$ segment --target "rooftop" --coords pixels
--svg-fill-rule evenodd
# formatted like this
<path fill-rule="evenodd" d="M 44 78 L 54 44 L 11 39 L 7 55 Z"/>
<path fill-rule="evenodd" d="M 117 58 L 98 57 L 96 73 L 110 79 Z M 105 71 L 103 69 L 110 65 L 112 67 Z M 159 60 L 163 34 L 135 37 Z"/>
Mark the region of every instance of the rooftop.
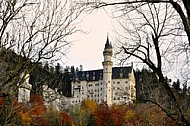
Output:
<path fill-rule="evenodd" d="M 103 78 L 103 69 L 99 69 L 97 70 L 81 71 L 78 72 L 76 76 L 77 77 L 79 81 L 95 81 L 102 80 Z M 129 73 L 131 73 L 132 69 L 131 65 L 130 67 L 113 67 L 112 70 L 112 79 L 124 79 L 129 78 Z"/>

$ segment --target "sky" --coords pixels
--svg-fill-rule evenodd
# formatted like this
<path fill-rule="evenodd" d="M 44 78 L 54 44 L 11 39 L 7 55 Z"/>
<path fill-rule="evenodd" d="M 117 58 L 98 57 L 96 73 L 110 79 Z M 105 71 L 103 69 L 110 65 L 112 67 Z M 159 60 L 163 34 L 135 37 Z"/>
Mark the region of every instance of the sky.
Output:
<path fill-rule="evenodd" d="M 87 34 L 82 33 L 78 33 L 72 36 L 71 40 L 73 41 L 72 45 L 67 54 L 67 56 L 64 60 L 65 65 L 78 67 L 81 65 L 83 66 L 83 70 L 103 69 L 102 68 L 103 54 L 104 46 L 106 42 L 107 38 L 107 36 L 109 37 L 109 41 L 114 45 L 115 43 L 113 37 L 113 24 L 117 22 L 116 21 L 108 15 L 104 10 L 98 10 L 88 15 L 84 16 L 79 26 L 83 31 L 87 32 Z"/>
<path fill-rule="evenodd" d="M 87 32 L 87 34 L 81 33 L 79 33 L 72 35 L 71 39 L 73 42 L 71 47 L 68 52 L 66 56 L 62 59 L 63 67 L 70 66 L 78 67 L 81 65 L 83 66 L 83 70 L 92 70 L 101 69 L 103 68 L 102 64 L 103 60 L 103 53 L 104 47 L 107 39 L 107 35 L 109 37 L 109 41 L 113 44 L 113 49 L 116 42 L 116 37 L 114 31 L 114 27 L 118 25 L 117 23 L 118 23 L 116 19 L 111 18 L 104 10 L 97 10 L 99 11 L 94 11 L 93 13 L 83 16 L 81 21 L 78 25 L 80 29 L 86 32 Z M 176 77 L 177 77 L 175 72 L 168 72 L 164 73 L 170 76 L 169 77 L 176 79 Z M 139 66 L 142 66 L 142 64 L 140 65 L 136 63 L 136 65 L 134 62 L 134 69 L 139 68 Z M 116 61 L 114 58 L 112 60 L 114 65 L 112 66 L 117 66 Z M 131 62 L 127 64 L 131 66 Z"/>

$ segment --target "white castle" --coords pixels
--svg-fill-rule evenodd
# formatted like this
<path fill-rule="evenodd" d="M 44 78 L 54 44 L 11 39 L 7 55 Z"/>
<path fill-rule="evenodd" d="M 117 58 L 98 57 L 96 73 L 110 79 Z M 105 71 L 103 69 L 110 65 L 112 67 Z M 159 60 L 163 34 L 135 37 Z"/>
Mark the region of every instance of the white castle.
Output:
<path fill-rule="evenodd" d="M 81 101 L 85 99 L 92 99 L 97 102 L 99 103 L 103 102 L 107 102 L 108 105 L 117 104 L 122 104 L 131 102 L 136 99 L 135 79 L 134 72 L 132 66 L 128 67 L 112 67 L 113 65 L 112 58 L 113 52 L 111 43 L 110 43 L 108 37 L 107 39 L 103 53 L 104 59 L 103 63 L 102 61 L 103 69 L 86 71 L 79 71 L 76 76 L 75 80 L 72 84 L 72 92 L 73 98 L 70 99 L 71 104 L 80 104 Z"/>
<path fill-rule="evenodd" d="M 56 89 L 55 90 L 51 89 L 46 85 L 43 86 L 43 96 L 45 103 L 46 106 L 51 106 L 56 109 L 59 110 L 65 107 L 66 106 L 80 104 L 82 100 L 87 99 L 92 99 L 98 103 L 105 102 L 110 106 L 113 104 L 123 104 L 132 102 L 136 99 L 135 78 L 133 69 L 133 65 L 126 67 L 111 67 L 113 66 L 112 57 L 113 53 L 113 49 L 111 43 L 110 44 L 108 37 L 107 39 L 103 53 L 104 59 L 102 63 L 103 67 L 103 69 L 84 71 L 80 71 L 76 74 L 76 78 L 74 80 L 71 84 L 72 96 L 74 97 L 66 97 L 61 94 L 58 93 Z M 29 75 L 26 76 L 26 81 L 23 86 L 19 88 L 19 92 L 18 97 L 19 102 L 28 102 L 30 97 L 30 92 L 31 86 L 29 83 Z"/>

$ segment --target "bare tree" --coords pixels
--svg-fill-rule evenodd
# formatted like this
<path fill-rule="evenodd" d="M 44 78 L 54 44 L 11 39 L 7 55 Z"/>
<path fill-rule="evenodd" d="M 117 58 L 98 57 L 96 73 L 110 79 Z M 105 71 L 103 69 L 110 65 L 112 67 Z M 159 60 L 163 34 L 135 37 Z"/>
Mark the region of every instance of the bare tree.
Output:
<path fill-rule="evenodd" d="M 59 60 L 62 56 L 66 55 L 67 51 L 70 47 L 70 42 L 66 40 L 69 36 L 78 31 L 77 27 L 77 19 L 82 12 L 83 8 L 75 5 L 75 3 L 68 0 L 63 1 L 59 0 L 0 0 L 0 53 L 1 57 L 0 62 L 0 67 L 1 71 L 0 76 L 0 91 L 1 97 L 7 97 L 11 98 L 17 94 L 18 88 L 22 87 L 28 73 L 29 73 L 41 62 L 47 61 L 52 63 L 53 62 Z M 1 119 L 1 125 L 5 125 L 7 123 L 11 123 L 11 121 L 6 121 L 10 118 L 11 111 L 6 111 Z M 9 104 L 12 105 L 11 101 Z"/>
<path fill-rule="evenodd" d="M 122 24 L 122 27 L 125 29 L 126 33 L 124 37 L 125 38 L 125 42 L 120 41 L 119 52 L 117 53 L 125 52 L 123 53 L 128 55 L 123 56 L 124 60 L 132 56 L 137 58 L 150 67 L 153 71 L 157 75 L 159 79 L 159 83 L 158 88 L 154 93 L 153 99 L 148 100 L 155 104 L 162 108 L 163 112 L 164 110 L 168 116 L 177 121 L 178 124 L 183 125 L 183 123 L 188 123 L 184 116 L 182 111 L 180 105 L 172 91 L 169 84 L 164 76 L 164 70 L 171 70 L 169 66 L 172 66 L 178 59 L 181 52 L 180 51 L 181 40 L 183 39 L 184 35 L 183 29 L 180 26 L 179 20 L 176 19 L 177 15 L 170 5 L 170 4 L 158 4 L 147 4 L 142 6 L 144 7 L 133 8 L 133 11 L 129 12 L 126 12 L 125 21 L 129 21 L 130 26 L 125 25 L 127 24 Z M 176 115 L 179 117 L 176 119 L 171 115 Z M 131 16 L 127 14 L 132 13 Z M 167 63 L 167 66 L 163 65 Z"/>
<path fill-rule="evenodd" d="M 87 5 L 89 5 L 94 8 L 99 8 L 107 6 L 116 6 L 123 9 L 123 7 L 124 7 L 130 10 L 135 7 L 136 8 L 144 6 L 142 5 L 151 4 L 171 4 L 171 5 L 175 11 L 179 14 L 179 18 L 180 18 L 184 28 L 184 32 L 185 31 L 188 38 L 189 43 L 190 45 L 190 20 L 189 22 L 190 16 L 190 1 L 188 0 L 127 0 L 123 2 L 124 1 L 110 2 L 105 2 L 97 0 L 93 1 L 91 1 L 84 3 Z"/>
<path fill-rule="evenodd" d="M 182 112 L 179 102 L 172 91 L 171 88 L 164 75 L 165 71 L 171 71 L 174 64 L 180 61 L 187 63 L 188 59 L 184 58 L 189 49 L 188 48 L 190 41 L 190 21 L 189 23 L 190 15 L 190 2 L 187 0 L 180 0 L 176 1 L 172 0 L 128 0 L 124 2 L 102 2 L 98 1 L 85 3 L 92 7 L 99 8 L 109 6 L 115 6 L 114 15 L 124 20 L 120 20 L 120 24 L 123 29 L 124 35 L 119 32 L 119 37 L 117 45 L 117 52 L 120 56 L 121 62 L 125 62 L 127 58 L 134 57 L 138 59 L 150 67 L 157 76 L 159 80 L 158 90 L 155 92 L 157 97 L 160 96 L 160 99 L 150 99 L 151 102 L 158 105 L 168 116 L 174 120 L 180 125 L 189 124 Z M 175 116 L 172 115 L 177 115 L 177 119 Z"/>

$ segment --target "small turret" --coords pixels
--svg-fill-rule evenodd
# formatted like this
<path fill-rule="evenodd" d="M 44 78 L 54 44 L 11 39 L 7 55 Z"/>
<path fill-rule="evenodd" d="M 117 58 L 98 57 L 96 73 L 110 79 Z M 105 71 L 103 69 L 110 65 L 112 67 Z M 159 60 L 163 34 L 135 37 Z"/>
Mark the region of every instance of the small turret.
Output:
<path fill-rule="evenodd" d="M 104 101 L 106 101 L 108 105 L 111 105 L 112 103 L 112 87 L 111 85 L 112 81 L 111 83 L 112 77 L 112 64 L 113 66 L 112 57 L 112 46 L 110 42 L 109 41 L 108 36 L 107 38 L 104 50 L 103 52 L 104 60 L 102 63 L 103 67 L 103 78 L 104 92 L 103 90 L 104 94 L 103 92 L 104 97 Z"/>

